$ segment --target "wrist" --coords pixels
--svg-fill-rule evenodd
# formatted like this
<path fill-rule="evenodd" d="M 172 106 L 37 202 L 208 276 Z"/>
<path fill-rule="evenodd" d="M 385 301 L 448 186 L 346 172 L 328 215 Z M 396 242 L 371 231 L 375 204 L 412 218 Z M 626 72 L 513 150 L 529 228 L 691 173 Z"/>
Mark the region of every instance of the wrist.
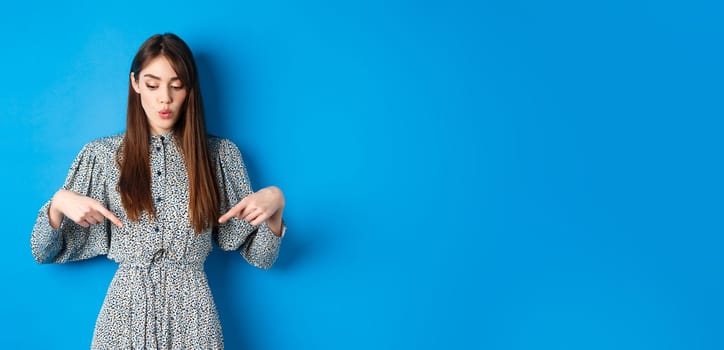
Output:
<path fill-rule="evenodd" d="M 283 209 L 285 205 L 285 199 L 284 195 L 282 191 L 279 187 L 275 186 L 270 186 L 269 188 L 274 194 L 276 198 L 277 203 L 277 207 L 279 208 L 275 214 L 276 216 L 278 213 L 281 218 L 281 212 Z"/>
<path fill-rule="evenodd" d="M 64 214 L 60 208 L 62 200 L 63 195 L 65 190 L 59 190 L 51 199 L 49 208 L 48 209 L 48 219 L 49 223 L 53 229 L 57 229 L 60 225 Z"/>
<path fill-rule="evenodd" d="M 282 215 L 277 212 L 271 217 L 267 220 L 267 223 L 271 231 L 275 236 L 280 237 L 281 237 L 283 228 L 283 221 L 281 216 Z"/>
<path fill-rule="evenodd" d="M 62 189 L 57 191 L 51 199 L 50 207 L 49 208 L 49 214 L 54 216 L 58 216 L 56 215 L 63 212 L 58 208 L 62 205 L 62 203 L 64 194 L 67 191 Z"/>

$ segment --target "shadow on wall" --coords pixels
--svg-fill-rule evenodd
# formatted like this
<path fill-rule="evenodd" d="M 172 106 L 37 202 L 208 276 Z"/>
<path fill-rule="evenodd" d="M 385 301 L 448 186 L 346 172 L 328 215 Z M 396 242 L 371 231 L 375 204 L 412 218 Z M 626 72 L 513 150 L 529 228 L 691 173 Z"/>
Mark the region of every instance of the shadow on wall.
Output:
<path fill-rule="evenodd" d="M 218 309 L 224 335 L 225 347 L 231 349 L 253 349 L 254 338 L 258 335 L 249 334 L 253 321 L 252 316 L 244 311 L 250 309 L 244 304 L 249 291 L 244 281 L 249 279 L 250 266 L 242 266 L 248 264 L 238 252 L 225 252 L 215 246 L 208 258 L 205 267 L 214 299 Z M 208 130 L 233 130 L 234 119 L 247 117 L 243 115 L 229 116 L 227 112 L 230 108 L 228 101 L 243 103 L 246 97 L 245 90 L 236 88 L 231 92 L 222 81 L 223 77 L 216 69 L 221 66 L 208 54 L 201 51 L 194 54 L 199 71 L 202 87 L 206 120 Z M 311 235 L 300 235 L 300 227 L 292 226 L 291 230 L 294 234 L 286 236 L 283 241 L 278 260 L 272 268 L 276 271 L 290 271 L 300 257 L 309 253 L 303 251 L 302 246 L 312 247 L 313 245 L 301 244 L 300 237 L 311 237 Z M 241 150 L 252 184 L 264 182 L 258 177 L 253 156 Z M 264 335 L 260 338 L 255 340 L 265 342 Z M 216 134 L 220 137 L 228 137 L 231 135 Z"/>
<path fill-rule="evenodd" d="M 207 130 L 230 130 L 231 125 L 229 118 L 224 111 L 227 110 L 223 101 L 228 101 L 229 93 L 224 87 L 222 81 L 223 77 L 217 74 L 213 69 L 220 65 L 213 60 L 212 56 L 203 52 L 194 51 L 194 57 L 196 61 L 201 87 L 206 120 Z M 243 88 L 234 90 L 234 99 L 237 101 L 242 100 L 241 103 L 245 103 L 243 99 L 245 95 Z M 224 137 L 224 135 L 215 135 L 217 136 Z"/>
<path fill-rule="evenodd" d="M 215 245 L 207 260 L 205 266 L 210 286 L 221 320 L 224 337 L 225 347 L 232 349 L 252 349 L 249 339 L 243 335 L 245 330 L 250 328 L 246 326 L 243 312 L 236 312 L 245 309 L 243 303 L 246 293 L 234 280 L 247 278 L 248 274 L 242 270 L 233 268 L 235 264 L 239 264 L 244 261 L 239 255 L 232 252 L 223 252 Z M 228 97 L 221 81 L 221 76 L 213 69 L 218 66 L 213 60 L 212 56 L 202 52 L 195 52 L 194 56 L 198 67 L 207 126 L 207 130 L 229 130 L 230 124 L 228 115 L 225 113 L 224 102 Z M 242 90 L 234 92 L 240 99 L 245 95 Z M 214 135 L 221 137 L 226 137 L 226 135 Z"/>

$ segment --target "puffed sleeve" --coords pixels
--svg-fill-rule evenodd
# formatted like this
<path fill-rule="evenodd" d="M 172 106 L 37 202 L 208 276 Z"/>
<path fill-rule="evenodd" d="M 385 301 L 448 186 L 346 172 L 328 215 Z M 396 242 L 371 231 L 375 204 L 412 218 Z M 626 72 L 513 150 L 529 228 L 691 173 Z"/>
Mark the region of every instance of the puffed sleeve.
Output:
<path fill-rule="evenodd" d="M 37 219 L 31 234 L 31 248 L 33 256 L 38 263 L 61 263 L 91 258 L 108 252 L 110 232 L 110 223 L 106 219 L 103 224 L 92 225 L 88 228 L 84 228 L 64 216 L 58 229 L 53 229 L 50 225 L 48 213 L 51 202 L 50 200 L 40 208 Z M 65 182 L 62 188 L 93 198 L 108 206 L 104 172 L 104 164 L 91 144 L 87 144 L 81 151 L 73 162 Z"/>
<path fill-rule="evenodd" d="M 245 220 L 233 218 L 223 224 L 219 225 L 215 231 L 215 238 L 218 245 L 221 249 L 228 251 L 237 250 L 251 264 L 260 268 L 269 269 L 277 258 L 282 237 L 278 237 L 272 233 L 266 222 L 254 227 Z M 220 195 L 220 210 L 221 214 L 225 213 L 248 195 L 252 193 L 252 189 L 245 166 L 240 152 L 236 145 L 227 139 L 215 139 L 216 145 L 209 147 L 216 150 L 217 161 L 216 166 L 216 174 L 218 182 Z M 286 232 L 286 226 L 283 222 L 282 232 Z"/>

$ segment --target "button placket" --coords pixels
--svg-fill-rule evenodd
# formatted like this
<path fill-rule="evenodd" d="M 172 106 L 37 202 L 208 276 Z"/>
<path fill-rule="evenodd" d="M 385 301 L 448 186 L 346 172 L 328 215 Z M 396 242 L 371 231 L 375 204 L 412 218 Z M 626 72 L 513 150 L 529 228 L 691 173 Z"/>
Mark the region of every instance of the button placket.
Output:
<path fill-rule="evenodd" d="M 157 176 L 152 176 L 151 193 L 156 211 L 155 225 L 153 227 L 154 241 L 156 249 L 163 250 L 168 249 L 165 245 L 164 232 L 163 224 L 165 215 L 165 210 L 162 200 L 164 194 L 166 178 L 165 174 L 166 152 L 166 148 L 163 141 L 166 138 L 162 137 L 152 137 L 152 147 L 156 152 L 151 151 L 151 173 Z"/>

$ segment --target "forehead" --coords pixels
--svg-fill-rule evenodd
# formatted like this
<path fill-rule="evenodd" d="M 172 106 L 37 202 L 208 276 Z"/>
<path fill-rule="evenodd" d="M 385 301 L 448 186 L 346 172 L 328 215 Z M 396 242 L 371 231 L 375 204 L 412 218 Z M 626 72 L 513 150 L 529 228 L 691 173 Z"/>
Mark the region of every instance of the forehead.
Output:
<path fill-rule="evenodd" d="M 151 75 L 155 77 L 161 78 L 163 80 L 168 80 L 178 78 L 176 73 L 170 63 L 166 57 L 161 55 L 151 60 L 139 73 L 140 77 L 151 78 L 146 75 Z"/>

